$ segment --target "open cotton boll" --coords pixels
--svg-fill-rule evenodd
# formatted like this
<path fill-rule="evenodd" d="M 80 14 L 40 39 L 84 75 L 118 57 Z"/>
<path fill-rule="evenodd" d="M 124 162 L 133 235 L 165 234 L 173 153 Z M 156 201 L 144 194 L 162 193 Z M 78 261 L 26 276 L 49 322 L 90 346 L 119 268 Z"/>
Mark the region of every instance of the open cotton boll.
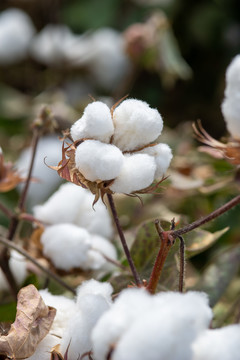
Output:
<path fill-rule="evenodd" d="M 88 253 L 89 260 L 87 261 L 91 264 L 92 264 L 91 268 L 97 270 L 97 269 L 108 270 L 112 270 L 114 266 L 111 262 L 107 261 L 103 255 L 104 255 L 110 259 L 115 260 L 117 260 L 117 255 L 116 248 L 109 241 L 102 237 L 97 235 L 95 235 L 91 237 L 91 248 L 92 248 Z"/>
<path fill-rule="evenodd" d="M 156 168 L 155 158 L 146 154 L 134 154 L 132 155 L 125 155 L 123 165 L 121 169 L 120 173 L 114 181 L 110 188 L 113 192 L 129 194 L 135 191 L 143 189 L 151 185 L 154 179 Z"/>
<path fill-rule="evenodd" d="M 117 146 L 123 151 L 131 151 L 146 145 L 157 139 L 157 138 L 161 133 L 163 126 L 163 121 L 161 116 L 157 110 L 150 108 L 147 103 L 139 100 L 133 99 L 127 99 L 122 102 L 114 111 L 113 119 L 115 130 L 114 134 L 113 143 Z"/>
<path fill-rule="evenodd" d="M 238 56 L 235 56 L 229 65 L 226 72 L 226 89 L 225 91 L 231 90 L 235 90 L 240 91 L 240 55 L 236 55 Z M 228 94 L 229 93 L 225 94 L 228 95 Z"/>
<path fill-rule="evenodd" d="M 86 352 L 91 351 L 92 346 L 91 343 L 91 333 L 93 328 L 103 313 L 109 309 L 109 304 L 103 296 L 99 294 L 86 294 L 78 299 L 78 310 L 75 315 L 71 318 L 63 336 L 61 344 L 61 352 L 65 353 L 68 345 L 70 344 L 68 351 L 68 359 L 77 359 Z"/>
<path fill-rule="evenodd" d="M 25 279 L 27 275 L 27 265 L 26 258 L 15 250 L 11 250 L 10 253 L 9 267 L 18 285 L 22 285 L 22 284 Z M 4 274 L 0 268 L 0 290 L 9 290 L 9 286 Z"/>
<path fill-rule="evenodd" d="M 48 333 L 38 345 L 33 355 L 28 358 L 25 359 L 30 360 L 49 360 L 50 358 L 50 352 L 52 348 L 58 344 L 59 344 L 60 340 L 58 336 L 53 335 L 50 333 Z"/>
<path fill-rule="evenodd" d="M 207 330 L 200 335 L 193 344 L 192 348 L 194 354 L 192 360 L 239 360 L 240 358 L 239 350 L 240 332 L 240 324 L 235 324 L 237 325 L 232 325 L 221 328 L 222 329 Z"/>
<path fill-rule="evenodd" d="M 47 227 L 41 237 L 41 242 L 43 246 L 43 252 L 46 257 L 50 258 L 53 263 L 58 269 L 69 270 L 75 267 L 80 267 L 85 268 L 85 265 L 87 257 L 87 253 L 90 247 L 90 236 L 87 230 L 84 229 L 72 224 L 58 224 Z"/>
<path fill-rule="evenodd" d="M 119 175 L 123 162 L 124 157 L 122 153 L 116 146 L 108 144 L 102 143 L 96 140 L 86 140 L 77 147 L 75 154 L 75 160 L 76 166 L 80 172 L 84 175 L 85 178 L 91 181 L 102 180 L 110 180 L 115 178 Z"/>
<path fill-rule="evenodd" d="M 74 141 L 85 138 L 92 138 L 104 142 L 108 143 L 110 139 L 113 134 L 114 129 L 112 120 L 110 110 L 107 105 L 99 101 L 95 101 L 87 106 L 85 109 L 82 117 L 72 125 L 71 130 L 71 135 Z"/>
<path fill-rule="evenodd" d="M 101 295 L 109 304 L 112 303 L 111 297 L 113 290 L 113 289 L 110 283 L 106 282 L 100 282 L 94 279 L 90 279 L 92 280 L 84 281 L 77 289 L 77 298 L 76 302 L 77 306 L 81 305 L 80 299 L 87 295 Z"/>
<path fill-rule="evenodd" d="M 70 317 L 74 315 L 76 311 L 76 307 L 75 302 L 74 300 L 61 295 L 53 295 L 46 289 L 42 290 L 39 291 L 39 292 L 42 298 L 46 305 L 54 307 L 57 311 L 52 325 L 50 331 L 51 334 L 58 336 L 58 342 L 59 340 L 60 342 L 59 337 L 63 337 L 62 336 L 68 323 Z"/>
<path fill-rule="evenodd" d="M 116 346 L 117 342 L 137 317 L 141 317 L 151 304 L 151 295 L 142 289 L 127 289 L 122 291 L 117 299 L 109 310 L 104 313 L 97 323 L 93 330 L 91 335 L 94 357 L 97 360 L 105 360 L 110 350 Z"/>
<path fill-rule="evenodd" d="M 239 96 L 237 97 L 226 97 L 223 102 L 222 105 L 222 111 L 226 124 L 228 130 L 234 139 L 240 139 L 240 82 L 239 84 Z"/>
<path fill-rule="evenodd" d="M 30 18 L 26 13 L 19 9 L 15 8 L 11 8 L 4 11 L 0 14 L 0 65 L 8 65 L 16 63 L 27 57 L 28 47 L 33 36 L 35 32 L 35 29 L 32 22 Z"/>
<path fill-rule="evenodd" d="M 156 171 L 154 177 L 156 179 L 158 179 L 162 177 L 166 172 L 170 164 L 172 157 L 173 157 L 171 149 L 167 144 L 160 143 L 160 144 L 148 147 L 139 152 L 140 153 L 144 153 L 154 157 L 155 159 L 156 167 Z"/>

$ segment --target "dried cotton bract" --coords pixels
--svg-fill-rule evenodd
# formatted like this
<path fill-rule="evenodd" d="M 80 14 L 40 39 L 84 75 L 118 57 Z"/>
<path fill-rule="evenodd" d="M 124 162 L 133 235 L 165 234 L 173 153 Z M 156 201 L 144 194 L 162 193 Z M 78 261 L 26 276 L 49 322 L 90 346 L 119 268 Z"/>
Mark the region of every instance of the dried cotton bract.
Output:
<path fill-rule="evenodd" d="M 98 101 L 92 103 L 87 106 L 81 118 L 73 124 L 70 132 L 74 143 L 63 149 L 63 155 L 62 160 L 57 167 L 51 167 L 58 171 L 59 175 L 68 180 L 73 182 L 78 185 L 89 188 L 95 196 L 95 202 L 106 193 L 120 193 L 131 194 L 148 192 L 152 190 L 151 186 L 155 179 L 161 180 L 165 173 L 169 165 L 172 158 L 172 152 L 168 145 L 154 143 L 160 135 L 163 127 L 163 121 L 161 116 L 157 110 L 150 108 L 146 102 L 134 99 L 128 99 L 119 102 L 110 109 L 103 103 Z"/>

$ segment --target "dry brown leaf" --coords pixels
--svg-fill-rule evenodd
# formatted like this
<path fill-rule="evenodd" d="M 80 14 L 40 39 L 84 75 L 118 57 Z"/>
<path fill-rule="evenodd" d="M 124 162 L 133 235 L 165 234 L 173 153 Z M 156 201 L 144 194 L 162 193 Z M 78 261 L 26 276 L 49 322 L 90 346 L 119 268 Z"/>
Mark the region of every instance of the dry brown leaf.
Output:
<path fill-rule="evenodd" d="M 15 321 L 12 325 L 8 334 L 0 337 L 0 354 L 6 356 L 10 359 L 16 360 L 25 359 L 34 353 L 39 342 L 48 334 L 56 313 L 56 309 L 49 307 L 45 304 L 36 288 L 32 285 L 29 285 L 21 289 L 18 294 L 17 308 L 17 312 Z"/>
<path fill-rule="evenodd" d="M 0 192 L 7 192 L 15 188 L 19 183 L 24 181 L 25 179 L 20 176 L 17 171 L 13 168 L 13 164 L 9 162 L 5 162 L 3 154 L 1 148 L 0 149 Z"/>

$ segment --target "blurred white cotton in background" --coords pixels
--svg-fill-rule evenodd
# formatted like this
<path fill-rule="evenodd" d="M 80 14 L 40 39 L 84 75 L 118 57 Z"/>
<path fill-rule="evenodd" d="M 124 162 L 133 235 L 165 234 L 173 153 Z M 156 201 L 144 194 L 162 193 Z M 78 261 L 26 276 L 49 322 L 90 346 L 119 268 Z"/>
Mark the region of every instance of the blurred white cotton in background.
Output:
<path fill-rule="evenodd" d="M 16 281 L 16 282 L 19 286 L 22 285 L 22 284 L 25 279 L 27 275 L 27 262 L 25 257 L 14 250 L 11 250 L 10 253 L 9 267 Z M 7 281 L 2 271 L 2 269 L 0 269 L 0 290 L 9 290 L 9 286 Z"/>
<path fill-rule="evenodd" d="M 28 48 L 31 40 L 35 32 L 34 26 L 30 18 L 26 13 L 19 9 L 15 8 L 10 8 L 0 13 L 0 65 L 7 65 L 16 63 L 22 60 L 27 56 L 28 52 Z"/>

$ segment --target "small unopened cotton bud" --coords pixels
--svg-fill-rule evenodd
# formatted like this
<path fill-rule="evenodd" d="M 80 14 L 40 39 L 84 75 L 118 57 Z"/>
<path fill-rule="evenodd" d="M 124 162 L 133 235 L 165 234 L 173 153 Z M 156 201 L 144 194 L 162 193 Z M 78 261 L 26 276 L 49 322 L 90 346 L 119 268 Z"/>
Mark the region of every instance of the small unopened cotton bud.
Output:
<path fill-rule="evenodd" d="M 157 110 L 150 108 L 147 103 L 139 100 L 133 99 L 128 99 L 124 101 L 115 109 L 113 118 L 115 129 L 113 143 L 119 147 L 123 151 L 131 151 L 146 145 L 150 143 L 155 140 L 161 133 L 163 126 L 163 121 L 161 116 Z"/>
<path fill-rule="evenodd" d="M 88 180 L 92 181 L 101 180 L 110 180 L 116 178 L 120 173 L 124 158 L 122 153 L 116 146 L 108 144 L 102 143 L 96 140 L 86 140 L 77 147 L 75 154 L 75 162 L 78 169 L 84 176 Z"/>
<path fill-rule="evenodd" d="M 144 153 L 154 157 L 156 165 L 156 171 L 154 177 L 156 179 L 158 179 L 162 177 L 166 172 L 170 164 L 172 157 L 172 152 L 170 148 L 167 144 L 160 143 L 160 144 L 153 146 L 148 147 L 141 151 L 140 153 Z"/>
<path fill-rule="evenodd" d="M 154 179 L 156 168 L 154 157 L 150 156 L 146 154 L 135 154 L 131 155 L 124 155 L 124 162 L 120 173 L 113 183 L 110 188 L 113 192 L 120 193 L 124 193 L 128 194 L 145 188 L 151 185 Z"/>
<path fill-rule="evenodd" d="M 228 67 L 226 73 L 226 81 L 225 96 L 224 100 L 222 104 L 222 111 L 226 124 L 228 130 L 234 139 L 240 139 L 240 55 L 237 55 L 232 61 Z"/>
<path fill-rule="evenodd" d="M 114 129 L 112 120 L 110 110 L 107 105 L 99 101 L 97 101 L 90 104 L 85 108 L 83 116 L 79 120 L 75 122 L 71 128 L 71 135 L 74 141 L 85 138 L 92 138 L 104 142 L 109 142 L 110 138 L 113 134 Z"/>
<path fill-rule="evenodd" d="M 72 224 L 58 224 L 47 227 L 44 231 L 41 237 L 41 242 L 43 246 L 43 251 L 44 255 L 51 259 L 53 263 L 58 269 L 69 270 L 75 267 L 82 267 L 85 265 L 87 257 L 87 253 L 90 247 L 90 236 L 88 232 L 84 229 Z"/>

